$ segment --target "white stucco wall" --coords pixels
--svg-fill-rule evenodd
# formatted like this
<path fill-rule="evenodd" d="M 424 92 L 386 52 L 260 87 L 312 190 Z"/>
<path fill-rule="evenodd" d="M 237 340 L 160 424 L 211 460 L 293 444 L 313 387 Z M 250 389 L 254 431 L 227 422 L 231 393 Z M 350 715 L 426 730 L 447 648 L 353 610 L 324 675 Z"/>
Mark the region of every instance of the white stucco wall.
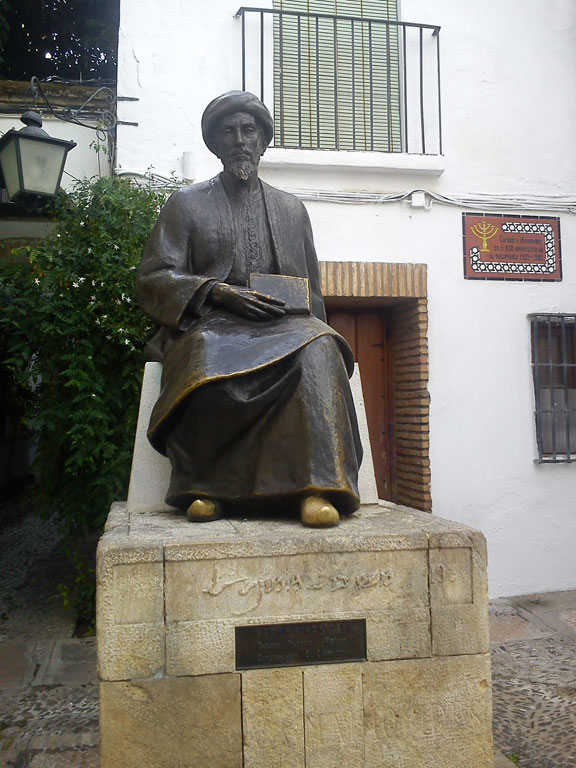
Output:
<path fill-rule="evenodd" d="M 433 511 L 437 514 L 482 529 L 489 541 L 490 590 L 493 596 L 573 588 L 576 584 L 574 545 L 576 538 L 576 465 L 535 465 L 534 399 L 530 361 L 530 328 L 526 315 L 532 312 L 576 312 L 576 265 L 571 257 L 576 248 L 576 216 L 561 216 L 564 279 L 560 283 L 467 281 L 463 279 L 461 209 L 434 205 L 430 211 L 410 208 L 408 204 L 369 206 L 347 206 L 309 202 L 318 253 L 329 259 L 427 263 L 428 267 L 431 420 L 430 425 Z"/>
<path fill-rule="evenodd" d="M 427 186 L 442 192 L 483 191 L 559 193 L 574 187 L 573 128 L 576 116 L 576 93 L 572 83 L 576 67 L 576 6 L 566 0 L 486 0 L 476 7 L 461 0 L 402 0 L 402 20 L 440 25 L 445 173 Z M 218 162 L 205 150 L 200 133 L 200 116 L 208 101 L 223 91 L 241 87 L 241 20 L 233 18 L 240 4 L 238 0 L 184 1 L 122 0 L 119 42 L 118 95 L 140 99 L 119 104 L 119 118 L 139 126 L 118 126 L 118 164 L 124 169 L 153 166 L 158 173 L 180 175 L 183 151 L 194 152 L 196 179 L 202 179 L 218 171 Z M 396 191 L 404 186 L 402 179 L 381 175 L 370 183 L 380 189 Z M 263 0 L 260 7 L 272 7 L 272 0 Z"/>
<path fill-rule="evenodd" d="M 488 537 L 492 596 L 576 588 L 576 465 L 536 465 L 528 314 L 532 312 L 576 312 L 576 214 L 561 213 L 563 280 L 557 283 L 465 281 L 463 277 L 461 208 L 433 204 L 430 210 L 415 209 L 404 203 L 357 205 L 307 201 L 320 259 L 427 263 L 429 279 L 429 315 L 432 495 L 435 513 L 482 529 Z M 330 154 L 314 153 L 320 165 L 308 170 L 290 165 L 282 167 L 262 161 L 262 177 L 276 185 L 287 189 L 393 192 L 422 188 L 447 196 L 516 195 L 533 208 L 514 212 L 544 215 L 543 199 L 561 195 L 576 201 L 576 90 L 576 5 L 565 0 L 488 0 L 478 5 L 456 0 L 402 0 L 402 20 L 441 25 L 444 157 L 435 159 L 435 173 L 386 170 L 387 157 L 379 158 L 380 168 L 340 170 L 326 167 Z M 119 104 L 119 118 L 139 125 L 118 127 L 118 165 L 124 171 L 142 171 L 151 166 L 157 174 L 182 176 L 182 154 L 190 151 L 196 181 L 218 172 L 219 163 L 202 144 L 199 121 L 206 103 L 221 92 L 240 87 L 240 21 L 232 18 L 240 3 L 222 0 L 201 3 L 176 0 L 122 0 L 118 94 L 140 99 Z M 489 197 L 483 211 L 493 211 Z"/>

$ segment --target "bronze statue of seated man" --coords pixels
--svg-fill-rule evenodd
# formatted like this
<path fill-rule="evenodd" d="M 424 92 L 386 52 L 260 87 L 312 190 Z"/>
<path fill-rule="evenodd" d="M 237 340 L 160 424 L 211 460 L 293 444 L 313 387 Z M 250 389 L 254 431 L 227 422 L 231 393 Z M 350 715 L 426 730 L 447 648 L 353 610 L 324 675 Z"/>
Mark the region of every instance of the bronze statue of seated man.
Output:
<path fill-rule="evenodd" d="M 332 526 L 359 507 L 357 480 L 362 451 L 349 383 L 353 368 L 352 352 L 343 338 L 328 326 L 319 281 L 319 271 L 308 214 L 299 199 L 263 183 L 258 176 L 258 163 L 273 135 L 273 121 L 265 105 L 251 93 L 232 91 L 213 100 L 203 113 L 202 130 L 206 145 L 223 162 L 223 172 L 208 181 L 181 188 L 172 194 L 161 212 L 146 246 L 135 284 L 141 308 L 161 328 L 147 348 L 148 359 L 163 361 L 162 391 L 152 413 L 148 434 L 151 445 L 171 459 L 172 473 L 166 503 L 186 510 L 190 521 L 214 520 L 224 513 L 297 509 L 305 526 Z M 262 282 L 272 285 L 268 292 L 254 288 L 264 276 L 276 276 Z"/>

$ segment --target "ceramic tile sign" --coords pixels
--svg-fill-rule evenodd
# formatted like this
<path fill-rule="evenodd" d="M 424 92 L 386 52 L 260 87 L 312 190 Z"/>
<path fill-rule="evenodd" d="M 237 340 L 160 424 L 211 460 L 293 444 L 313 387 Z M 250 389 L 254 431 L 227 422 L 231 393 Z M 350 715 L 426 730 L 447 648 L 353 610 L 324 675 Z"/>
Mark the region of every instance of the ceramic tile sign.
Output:
<path fill-rule="evenodd" d="M 562 279 L 560 237 L 560 221 L 558 217 L 473 213 L 463 213 L 464 275 L 465 279 L 558 281 Z"/>

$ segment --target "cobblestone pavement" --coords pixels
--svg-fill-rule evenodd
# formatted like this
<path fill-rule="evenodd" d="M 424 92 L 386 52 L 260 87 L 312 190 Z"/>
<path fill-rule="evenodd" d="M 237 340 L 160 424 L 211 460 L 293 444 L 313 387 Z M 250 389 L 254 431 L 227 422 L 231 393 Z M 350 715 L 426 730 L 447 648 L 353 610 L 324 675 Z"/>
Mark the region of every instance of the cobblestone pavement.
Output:
<path fill-rule="evenodd" d="M 24 514 L 19 518 L 11 513 L 7 522 L 0 509 L 0 561 L 2 565 L 0 572 L 0 766 L 8 768 L 98 768 L 98 707 L 96 679 L 95 638 L 74 639 L 75 617 L 65 610 L 58 592 L 58 584 L 63 581 L 66 565 L 58 547 L 58 532 L 53 522 Z"/>
<path fill-rule="evenodd" d="M 63 573 L 55 525 L 26 515 L 0 527 L 0 766 L 8 768 L 98 768 L 98 711 L 94 638 L 73 639 L 74 617 L 64 610 L 56 589 Z M 491 622 L 494 698 L 495 768 L 576 768 L 576 591 L 504 599 L 491 602 Z"/>
<path fill-rule="evenodd" d="M 514 761 L 522 768 L 576 768 L 576 591 L 569 591 L 504 599 L 492 602 L 490 607 L 492 648 L 494 720 L 495 746 L 501 755 L 508 755 L 508 759 L 498 756 L 494 768 L 510 768 Z"/>

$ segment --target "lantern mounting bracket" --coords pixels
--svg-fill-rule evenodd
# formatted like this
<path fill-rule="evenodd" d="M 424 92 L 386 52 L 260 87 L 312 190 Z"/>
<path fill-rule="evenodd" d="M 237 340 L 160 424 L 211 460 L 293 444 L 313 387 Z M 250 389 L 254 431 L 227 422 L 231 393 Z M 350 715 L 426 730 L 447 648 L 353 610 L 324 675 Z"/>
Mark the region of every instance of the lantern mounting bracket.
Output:
<path fill-rule="evenodd" d="M 68 122 L 100 132 L 104 132 L 110 136 L 113 132 L 117 124 L 117 120 L 114 107 L 116 100 L 116 94 L 112 89 L 106 86 L 99 87 L 86 99 L 82 105 L 75 109 L 66 107 L 58 108 L 53 107 L 38 77 L 33 76 L 26 92 L 26 98 L 33 100 L 35 109 L 39 97 L 41 97 L 49 113 L 57 119 Z M 103 98 L 110 108 L 103 108 L 94 102 L 99 98 Z M 99 121 L 98 125 L 86 122 L 87 116 L 93 116 Z"/>

